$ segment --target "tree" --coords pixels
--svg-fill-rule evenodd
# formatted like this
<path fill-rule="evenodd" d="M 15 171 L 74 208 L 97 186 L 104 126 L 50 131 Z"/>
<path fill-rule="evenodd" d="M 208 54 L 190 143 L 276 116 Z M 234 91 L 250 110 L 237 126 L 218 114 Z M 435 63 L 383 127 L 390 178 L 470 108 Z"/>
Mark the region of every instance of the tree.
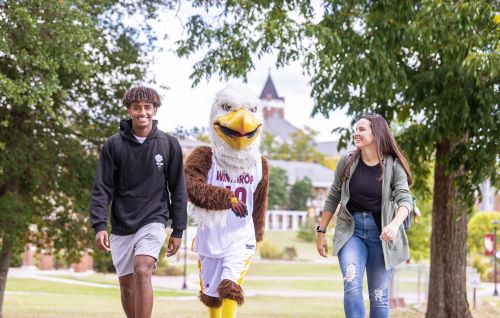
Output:
<path fill-rule="evenodd" d="M 263 155 L 270 159 L 277 160 L 289 160 L 291 151 L 289 143 L 282 143 L 278 142 L 272 134 L 264 132 L 261 143 L 260 150 Z"/>
<path fill-rule="evenodd" d="M 292 141 L 291 146 L 290 160 L 299 161 L 312 162 L 316 162 L 322 164 L 324 163 L 324 155 L 315 149 L 316 145 L 315 138 L 319 133 L 306 125 L 301 131 L 300 129 L 292 133 L 291 136 Z"/>
<path fill-rule="evenodd" d="M 290 135 L 291 143 L 283 142 L 281 143 L 276 140 L 272 134 L 264 133 L 261 145 L 261 152 L 270 159 L 292 161 L 297 161 L 314 162 L 324 164 L 325 160 L 324 155 L 315 149 L 316 145 L 314 138 L 317 136 L 318 132 L 309 127 L 305 126 L 304 129 L 299 129 Z"/>
<path fill-rule="evenodd" d="M 288 196 L 288 178 L 286 170 L 281 168 L 271 167 L 270 170 L 269 183 L 268 204 L 270 209 L 275 209 L 278 207 L 282 206 L 287 202 Z"/>
<path fill-rule="evenodd" d="M 196 126 L 189 129 L 187 129 L 182 126 L 177 126 L 173 132 L 178 138 L 182 139 L 193 138 L 198 141 L 206 143 L 210 143 L 210 137 L 209 139 L 208 129 L 205 127 L 198 127 Z"/>
<path fill-rule="evenodd" d="M 298 180 L 294 183 L 290 189 L 289 202 L 289 208 L 292 210 L 304 211 L 307 210 L 307 199 L 314 199 L 313 188 L 311 181 L 308 177 Z"/>
<path fill-rule="evenodd" d="M 283 0 L 277 1 L 235 1 L 227 2 L 198 0 L 195 4 L 218 9 L 218 16 L 208 18 L 197 15 L 191 17 L 187 24 L 188 38 L 179 42 L 178 55 L 187 56 L 202 49 L 208 49 L 203 58 L 195 64 L 192 78 L 195 84 L 215 73 L 225 77 L 243 77 L 253 66 L 253 59 L 271 52 L 277 53 L 276 66 L 281 67 L 292 61 L 299 61 L 311 78 L 311 94 L 315 101 L 313 113 L 328 117 L 332 110 L 343 109 L 354 118 L 366 111 L 381 114 L 390 122 L 395 120 L 406 125 L 398 140 L 408 155 L 415 177 L 414 188 L 424 187 L 431 163 L 435 159 L 432 216 L 431 267 L 427 317 L 471 317 L 466 295 L 466 282 L 465 278 L 467 222 L 480 182 L 489 177 L 494 185 L 498 185 L 500 136 L 498 100 L 500 79 L 499 28 L 498 3 L 486 0 L 445 2 L 436 0 L 410 1 L 379 1 L 333 0 L 321 2 L 323 12 L 316 13 L 310 1 Z M 341 147 L 350 137 L 350 131 L 338 129 L 342 134 Z"/>
<path fill-rule="evenodd" d="M 104 138 L 116 132 L 119 119 L 125 112 L 118 99 L 129 86 L 145 79 L 149 58 L 147 53 L 153 51 L 155 38 L 148 21 L 155 18 L 161 7 L 171 7 L 176 1 L 120 1 L 82 0 L 70 1 L 48 0 L 12 1 L 0 1 L 0 241 L 0 318 L 7 275 L 12 255 L 21 251 L 27 241 L 38 244 L 54 254 L 62 250 L 69 260 L 75 260 L 93 243 L 88 222 L 88 203 L 99 146 L 104 142 Z M 122 23 L 129 14 L 143 21 L 135 27 Z M 29 231 L 29 227 L 35 225 L 35 230 Z"/>

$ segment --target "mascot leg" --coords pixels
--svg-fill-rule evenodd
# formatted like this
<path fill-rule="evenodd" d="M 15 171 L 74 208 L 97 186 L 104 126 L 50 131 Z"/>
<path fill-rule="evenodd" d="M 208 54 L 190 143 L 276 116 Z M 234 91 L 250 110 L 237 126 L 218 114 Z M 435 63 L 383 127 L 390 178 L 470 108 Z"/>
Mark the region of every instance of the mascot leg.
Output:
<path fill-rule="evenodd" d="M 221 318 L 235 318 L 236 316 L 237 306 L 238 306 L 236 301 L 231 299 L 225 298 L 223 300 L 221 310 L 222 308 L 221 314 L 222 314 Z"/>
<path fill-rule="evenodd" d="M 209 314 L 209 318 L 222 318 L 221 314 L 222 312 L 222 308 L 220 307 L 208 307 Z"/>
<path fill-rule="evenodd" d="M 200 293 L 200 300 L 204 305 L 208 306 L 209 318 L 221 318 L 221 317 L 222 307 L 221 309 L 222 302 L 220 298 L 206 295 L 201 292 Z"/>
<path fill-rule="evenodd" d="M 242 290 L 241 286 L 230 280 L 224 278 L 221 282 L 218 288 L 218 292 L 221 299 L 222 297 L 222 318 L 235 318 L 236 316 L 237 306 L 243 304 L 244 300 L 243 290 Z"/>

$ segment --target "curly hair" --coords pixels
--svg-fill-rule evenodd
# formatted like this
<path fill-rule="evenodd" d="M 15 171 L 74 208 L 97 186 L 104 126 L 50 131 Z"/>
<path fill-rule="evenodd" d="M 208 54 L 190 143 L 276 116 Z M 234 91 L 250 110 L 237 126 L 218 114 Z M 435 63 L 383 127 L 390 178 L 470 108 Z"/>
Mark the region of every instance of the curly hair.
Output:
<path fill-rule="evenodd" d="M 133 103 L 144 102 L 151 103 L 156 108 L 160 106 L 161 102 L 160 97 L 156 90 L 148 87 L 141 86 L 137 86 L 129 89 L 124 95 L 122 99 L 122 104 L 128 109 Z"/>

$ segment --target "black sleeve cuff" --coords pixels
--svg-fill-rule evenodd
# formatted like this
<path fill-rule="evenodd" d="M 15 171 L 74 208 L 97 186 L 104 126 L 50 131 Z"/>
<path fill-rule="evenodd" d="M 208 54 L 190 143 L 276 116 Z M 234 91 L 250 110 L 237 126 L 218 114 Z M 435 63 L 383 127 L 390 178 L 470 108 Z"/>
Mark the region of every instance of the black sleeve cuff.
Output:
<path fill-rule="evenodd" d="M 175 230 L 175 228 L 172 232 L 171 236 L 177 238 L 182 238 L 183 234 L 183 230 Z"/>
<path fill-rule="evenodd" d="M 98 224 L 94 226 L 95 234 L 96 234 L 101 231 L 106 230 L 106 225 L 105 223 L 101 223 L 99 224 Z"/>

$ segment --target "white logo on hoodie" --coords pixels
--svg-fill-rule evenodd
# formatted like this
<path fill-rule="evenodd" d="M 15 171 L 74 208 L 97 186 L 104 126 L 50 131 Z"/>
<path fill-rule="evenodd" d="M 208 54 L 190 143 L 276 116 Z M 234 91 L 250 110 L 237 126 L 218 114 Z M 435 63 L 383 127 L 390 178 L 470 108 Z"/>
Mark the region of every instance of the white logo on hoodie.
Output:
<path fill-rule="evenodd" d="M 159 169 L 163 166 L 164 162 L 163 164 L 163 159 L 162 155 L 158 154 L 154 157 L 154 158 Z"/>

